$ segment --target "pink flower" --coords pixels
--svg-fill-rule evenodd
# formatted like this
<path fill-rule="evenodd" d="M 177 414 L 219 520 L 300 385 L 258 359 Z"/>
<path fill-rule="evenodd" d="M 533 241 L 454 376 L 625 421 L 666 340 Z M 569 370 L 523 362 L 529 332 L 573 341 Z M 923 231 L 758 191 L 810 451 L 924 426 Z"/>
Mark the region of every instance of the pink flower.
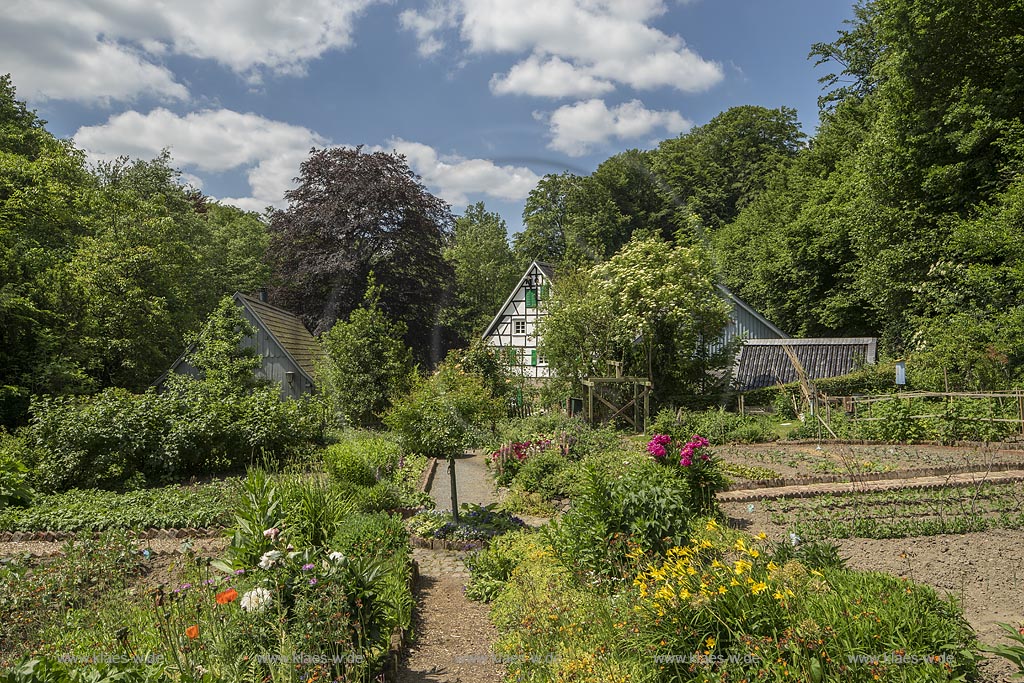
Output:
<path fill-rule="evenodd" d="M 681 454 L 680 465 L 684 467 L 688 467 L 692 465 L 692 458 L 690 454 Z"/>
<path fill-rule="evenodd" d="M 649 454 L 656 458 L 663 458 L 666 454 L 666 450 L 664 446 L 658 443 L 652 442 L 648 444 L 647 449 Z"/>

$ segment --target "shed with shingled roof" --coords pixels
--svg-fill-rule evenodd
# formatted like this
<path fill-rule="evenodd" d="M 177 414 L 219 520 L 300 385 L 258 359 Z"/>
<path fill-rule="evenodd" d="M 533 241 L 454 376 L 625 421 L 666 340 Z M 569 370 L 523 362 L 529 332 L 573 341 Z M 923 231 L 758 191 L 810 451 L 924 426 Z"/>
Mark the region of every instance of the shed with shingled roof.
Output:
<path fill-rule="evenodd" d="M 841 376 L 852 372 L 867 364 L 875 364 L 877 356 L 877 337 L 860 338 L 746 339 L 740 351 L 735 368 L 734 387 L 740 393 L 765 387 L 793 382 L 799 379 L 784 347 L 789 346 L 805 370 L 809 379 L 814 380 Z"/>
<path fill-rule="evenodd" d="M 243 339 L 241 346 L 255 349 L 261 360 L 261 365 L 256 373 L 257 377 L 280 384 L 282 398 L 297 398 L 308 393 L 315 393 L 317 388 L 316 365 L 323 354 L 321 347 L 298 316 L 268 303 L 262 290 L 258 295 L 254 296 L 236 292 L 232 298 L 240 308 L 243 316 L 257 330 L 254 336 Z M 199 371 L 186 360 L 193 349 L 189 347 L 155 384 L 158 390 L 170 373 L 176 373 L 197 376 Z"/>

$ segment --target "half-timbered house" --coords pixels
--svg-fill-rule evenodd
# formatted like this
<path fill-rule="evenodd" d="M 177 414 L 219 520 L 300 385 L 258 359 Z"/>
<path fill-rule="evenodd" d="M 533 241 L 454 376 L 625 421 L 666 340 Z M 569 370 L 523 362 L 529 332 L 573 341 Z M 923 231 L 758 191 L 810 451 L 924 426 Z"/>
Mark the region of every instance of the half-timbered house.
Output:
<path fill-rule="evenodd" d="M 548 364 L 539 348 L 536 327 L 538 320 L 545 315 L 545 304 L 550 295 L 554 273 L 553 266 L 535 260 L 526 271 L 497 314 L 485 331 L 483 337 L 489 345 L 500 347 L 505 359 L 525 377 L 541 379 L 548 377 Z"/>

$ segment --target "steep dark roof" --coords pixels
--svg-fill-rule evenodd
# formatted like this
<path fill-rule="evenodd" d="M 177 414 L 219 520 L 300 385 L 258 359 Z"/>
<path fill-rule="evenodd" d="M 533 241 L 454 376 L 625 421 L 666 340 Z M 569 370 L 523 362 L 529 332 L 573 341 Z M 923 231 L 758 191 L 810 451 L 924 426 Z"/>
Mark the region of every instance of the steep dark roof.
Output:
<path fill-rule="evenodd" d="M 797 381 L 797 375 L 783 347 L 789 345 L 812 380 L 839 376 L 850 373 L 866 363 L 871 364 L 876 362 L 877 338 L 807 338 L 803 339 L 754 339 L 745 341 L 737 361 L 734 384 L 737 391 L 747 391 L 777 384 Z"/>
<path fill-rule="evenodd" d="M 555 267 L 552 265 L 544 262 L 536 261 L 535 262 L 538 268 L 549 281 L 554 280 L 555 274 Z"/>
<path fill-rule="evenodd" d="M 298 316 L 251 296 L 237 292 L 234 297 L 242 304 L 262 323 L 264 328 L 278 343 L 282 348 L 308 376 L 311 382 L 314 378 L 316 361 L 322 357 L 322 349 Z"/>

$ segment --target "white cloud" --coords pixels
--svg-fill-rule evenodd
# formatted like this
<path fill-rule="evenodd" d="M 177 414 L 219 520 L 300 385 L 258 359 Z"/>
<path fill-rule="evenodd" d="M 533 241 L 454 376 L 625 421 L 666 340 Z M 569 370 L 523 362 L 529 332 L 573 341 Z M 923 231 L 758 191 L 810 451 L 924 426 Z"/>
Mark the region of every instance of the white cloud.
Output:
<path fill-rule="evenodd" d="M 424 57 L 430 57 L 444 48 L 445 43 L 435 35 L 442 30 L 454 26 L 457 18 L 457 14 L 453 6 L 445 2 L 436 0 L 426 12 L 408 9 L 401 12 L 399 16 L 399 22 L 402 29 L 415 33 L 419 42 L 418 49 L 419 54 Z"/>
<path fill-rule="evenodd" d="M 557 57 L 551 57 L 542 62 L 536 54 L 531 56 L 513 66 L 507 74 L 494 76 L 491 81 L 491 90 L 496 94 L 527 94 L 536 96 L 555 97 L 582 96 L 601 94 L 614 90 L 615 86 L 610 81 L 593 77 L 587 69 L 575 66 Z"/>
<path fill-rule="evenodd" d="M 677 112 L 649 110 L 638 100 L 632 100 L 609 109 L 602 99 L 592 99 L 560 107 L 549 115 L 535 114 L 535 118 L 548 120 L 551 137 L 549 147 L 572 156 L 581 156 L 589 152 L 592 147 L 606 143 L 613 137 L 622 140 L 633 139 L 647 135 L 660 128 L 672 136 L 690 129 L 693 124 Z"/>
<path fill-rule="evenodd" d="M 458 17 L 461 38 L 467 43 L 470 51 L 478 53 L 529 53 L 505 74 L 496 74 L 492 80 L 492 90 L 499 94 L 525 94 L 559 97 L 608 92 L 612 82 L 640 89 L 671 87 L 687 93 L 707 90 L 723 78 L 722 66 L 704 59 L 688 48 L 680 36 L 667 34 L 651 25 L 652 20 L 667 11 L 663 0 L 442 0 L 437 0 L 426 14 L 410 10 L 403 12 L 403 26 L 415 31 L 421 42 L 421 50 L 431 50 L 438 34 L 457 21 L 431 21 L 442 12 L 438 6 Z M 556 76 L 565 78 L 563 88 L 557 88 Z"/>
<path fill-rule="evenodd" d="M 515 200 L 525 198 L 541 178 L 527 167 L 505 165 L 499 166 L 489 159 L 469 159 L 456 155 L 439 155 L 436 150 L 424 144 L 396 138 L 388 141 L 390 148 L 404 155 L 410 166 L 430 189 L 454 206 L 458 207 L 469 203 L 468 194 L 483 194 L 500 199 Z"/>
<path fill-rule="evenodd" d="M 197 187 L 203 187 L 202 172 L 244 172 L 251 194 L 245 197 L 220 197 L 221 201 L 259 212 L 268 206 L 285 207 L 284 192 L 292 188 L 302 162 L 307 159 L 311 148 L 331 145 L 330 140 L 306 128 L 268 119 L 252 113 L 240 113 L 225 109 L 198 111 L 181 116 L 159 107 L 146 114 L 130 111 L 110 117 L 105 124 L 79 128 L 73 139 L 94 160 L 110 160 L 122 155 L 134 158 L 152 158 L 169 147 L 174 163 L 188 171 L 182 178 Z M 468 202 L 468 194 L 481 194 L 502 199 L 522 199 L 536 184 L 540 177 L 526 167 L 500 166 L 487 159 L 469 159 L 455 155 L 441 155 L 428 145 L 396 138 L 388 141 L 387 149 L 378 146 L 366 149 L 401 152 L 429 189 L 456 206 Z"/>
<path fill-rule="evenodd" d="M 327 139 L 306 128 L 272 120 L 250 113 L 240 113 L 224 109 L 195 112 L 182 116 L 160 108 L 146 114 L 130 111 L 111 117 L 106 124 L 80 128 L 74 136 L 76 144 L 86 150 L 92 159 L 107 160 L 123 155 L 135 158 L 152 158 L 168 147 L 176 164 L 200 172 L 245 171 L 252 195 L 240 198 L 221 198 L 225 202 L 260 211 L 270 205 L 281 207 L 285 205 L 284 191 L 293 187 L 292 179 L 299 174 L 299 166 L 308 156 L 310 148 L 330 144 Z M 194 173 L 188 177 L 200 180 Z"/>
<path fill-rule="evenodd" d="M 188 91 L 159 60 L 171 54 L 216 61 L 249 80 L 258 82 L 264 73 L 303 74 L 306 64 L 330 50 L 344 48 L 352 44 L 355 19 L 370 5 L 383 0 L 178 0 L 171 2 L 152 0 L 10 0 L 0 6 L 0 62 L 10 71 L 21 94 L 34 99 L 60 99 L 105 103 L 111 100 L 129 101 L 145 94 L 167 99 L 186 99 Z"/>

